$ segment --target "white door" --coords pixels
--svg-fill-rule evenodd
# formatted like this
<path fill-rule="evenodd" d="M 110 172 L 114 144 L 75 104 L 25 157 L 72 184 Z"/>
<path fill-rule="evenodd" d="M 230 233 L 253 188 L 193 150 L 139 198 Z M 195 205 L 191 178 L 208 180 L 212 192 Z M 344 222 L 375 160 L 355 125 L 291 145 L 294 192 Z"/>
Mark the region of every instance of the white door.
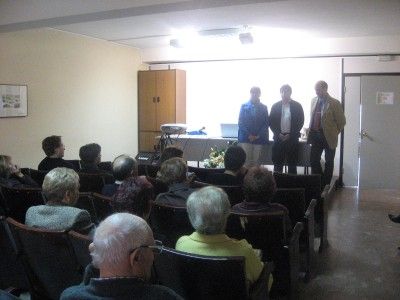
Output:
<path fill-rule="evenodd" d="M 363 75 L 361 78 L 361 126 L 360 135 L 361 139 L 360 148 L 359 188 L 375 188 L 396 189 L 400 189 L 400 76 L 388 75 Z M 352 117 L 347 115 L 348 120 Z"/>

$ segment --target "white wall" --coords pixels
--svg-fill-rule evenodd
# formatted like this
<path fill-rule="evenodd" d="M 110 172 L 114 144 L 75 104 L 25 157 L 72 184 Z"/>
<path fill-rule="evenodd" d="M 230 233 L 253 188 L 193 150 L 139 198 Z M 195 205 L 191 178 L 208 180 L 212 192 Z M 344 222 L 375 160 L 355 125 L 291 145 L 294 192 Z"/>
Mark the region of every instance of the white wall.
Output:
<path fill-rule="evenodd" d="M 16 163 L 26 167 L 35 167 L 44 156 L 40 143 L 44 137 L 54 134 L 63 136 L 63 141 L 66 146 L 65 159 L 77 159 L 80 145 L 97 141 L 102 147 L 103 160 L 111 160 L 117 155 L 124 153 L 135 155 L 137 151 L 137 71 L 140 67 L 141 61 L 139 52 L 135 49 L 99 40 L 48 29 L 42 29 L 0 34 L 0 84 L 28 84 L 28 116 L 19 118 L 0 118 L 0 153 L 12 155 Z"/>
<path fill-rule="evenodd" d="M 220 136 L 220 123 L 237 123 L 241 103 L 248 101 L 250 88 L 255 85 L 261 87 L 261 100 L 270 109 L 272 104 L 280 100 L 279 88 L 284 84 L 291 84 L 293 91 L 292 98 L 301 103 L 305 114 L 305 127 L 309 126 L 311 100 L 315 95 L 314 88 L 315 82 L 322 79 L 328 82 L 330 95 L 340 100 L 341 92 L 341 58 L 304 58 L 302 59 L 273 59 L 232 61 L 185 63 L 170 64 L 170 67 L 187 70 L 187 123 L 190 129 L 198 129 L 205 125 L 207 134 L 214 136 Z M 339 158 L 339 150 L 337 150 L 335 166 L 335 174 L 338 174 Z M 152 69 L 158 69 L 167 68 L 167 65 L 152 65 Z"/>

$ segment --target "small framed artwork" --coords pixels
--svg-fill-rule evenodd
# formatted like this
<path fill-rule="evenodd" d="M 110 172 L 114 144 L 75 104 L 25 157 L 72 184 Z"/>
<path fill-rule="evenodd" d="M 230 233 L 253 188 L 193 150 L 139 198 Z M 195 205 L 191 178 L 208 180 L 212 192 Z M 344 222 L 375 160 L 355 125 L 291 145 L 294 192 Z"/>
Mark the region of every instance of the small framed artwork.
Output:
<path fill-rule="evenodd" d="M 27 108 L 27 85 L 16 85 L 0 84 L 0 117 L 22 117 L 27 116 L 28 109 Z"/>

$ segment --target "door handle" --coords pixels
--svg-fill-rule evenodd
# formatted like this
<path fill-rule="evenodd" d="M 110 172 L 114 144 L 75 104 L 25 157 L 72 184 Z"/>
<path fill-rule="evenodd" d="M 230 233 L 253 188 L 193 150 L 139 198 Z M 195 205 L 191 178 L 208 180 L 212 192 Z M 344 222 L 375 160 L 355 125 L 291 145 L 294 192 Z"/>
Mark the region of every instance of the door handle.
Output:
<path fill-rule="evenodd" d="M 156 101 L 156 97 L 153 97 L 152 99 L 154 104 Z"/>
<path fill-rule="evenodd" d="M 373 141 L 373 138 L 372 137 L 368 135 L 367 131 L 364 129 L 362 129 L 360 135 L 361 135 L 361 139 L 366 138 L 370 140 L 371 141 Z"/>
<path fill-rule="evenodd" d="M 160 97 L 157 97 L 157 103 L 161 102 L 160 101 Z"/>

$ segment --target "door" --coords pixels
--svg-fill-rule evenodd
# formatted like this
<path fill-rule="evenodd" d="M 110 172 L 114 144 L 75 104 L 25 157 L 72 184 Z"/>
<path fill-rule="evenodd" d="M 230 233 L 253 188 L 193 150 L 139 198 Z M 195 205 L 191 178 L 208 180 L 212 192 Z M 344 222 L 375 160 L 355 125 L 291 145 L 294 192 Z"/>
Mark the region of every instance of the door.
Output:
<path fill-rule="evenodd" d="M 375 188 L 396 189 L 400 189 L 400 81 L 400 76 L 390 75 L 363 75 L 361 78 L 361 130 L 360 135 L 361 139 L 360 150 L 360 173 L 359 188 Z"/>
<path fill-rule="evenodd" d="M 138 96 L 139 128 L 140 131 L 159 131 L 159 125 L 157 129 L 156 122 L 156 102 L 157 98 L 156 89 L 156 71 L 139 71 L 138 90 Z"/>
<path fill-rule="evenodd" d="M 160 130 L 160 126 L 164 124 L 176 122 L 175 111 L 175 105 L 176 85 L 175 70 L 163 70 L 161 71 L 157 71 L 157 77 L 156 84 L 157 96 L 156 103 L 157 101 L 156 110 L 156 130 Z"/>

